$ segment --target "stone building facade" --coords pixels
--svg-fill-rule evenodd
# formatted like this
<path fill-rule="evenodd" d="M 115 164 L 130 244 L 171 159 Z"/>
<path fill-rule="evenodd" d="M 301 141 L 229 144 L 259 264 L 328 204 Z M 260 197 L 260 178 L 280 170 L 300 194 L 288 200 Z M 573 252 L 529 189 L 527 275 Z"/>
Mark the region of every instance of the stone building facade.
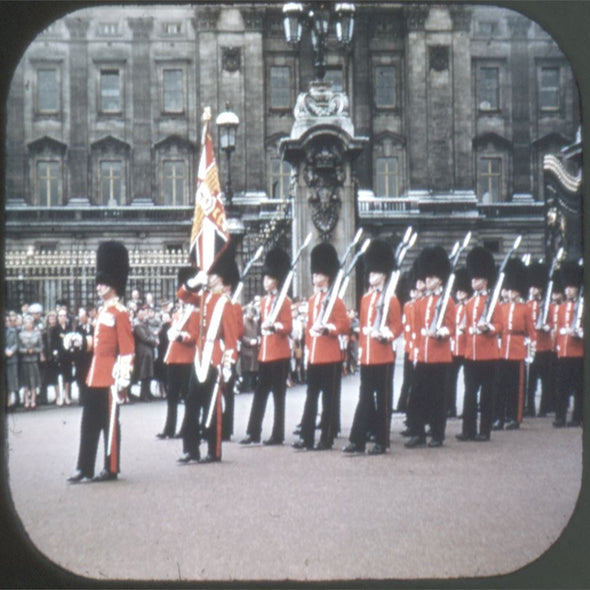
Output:
<path fill-rule="evenodd" d="M 30 252 L 93 249 L 104 237 L 117 237 L 137 251 L 181 251 L 188 248 L 203 108 L 210 105 L 215 116 L 228 104 L 241 120 L 230 165 L 233 190 L 231 225 L 244 261 L 260 244 L 291 243 L 290 166 L 279 157 L 279 143 L 291 133 L 297 96 L 308 88 L 314 76 L 311 44 L 306 30 L 299 49 L 288 45 L 284 39 L 281 4 L 138 5 L 85 8 L 64 16 L 39 33 L 14 70 L 7 105 L 5 200 L 6 205 L 5 250 Z M 573 142 L 580 124 L 579 99 L 572 69 L 556 42 L 538 24 L 511 10 L 486 5 L 411 3 L 365 3 L 357 5 L 353 47 L 345 51 L 329 36 L 325 78 L 348 96 L 350 116 L 357 134 L 367 140 L 354 164 L 356 225 L 368 233 L 398 239 L 410 224 L 420 233 L 417 248 L 435 242 L 449 247 L 471 229 L 476 243 L 487 245 L 500 258 L 518 233 L 524 235 L 521 250 L 539 258 L 546 255 L 546 190 L 543 171 L 544 157 Z M 250 297 L 261 286 L 255 272 L 244 295 Z M 216 154 L 222 179 L 227 175 L 227 161 L 219 150 Z"/>

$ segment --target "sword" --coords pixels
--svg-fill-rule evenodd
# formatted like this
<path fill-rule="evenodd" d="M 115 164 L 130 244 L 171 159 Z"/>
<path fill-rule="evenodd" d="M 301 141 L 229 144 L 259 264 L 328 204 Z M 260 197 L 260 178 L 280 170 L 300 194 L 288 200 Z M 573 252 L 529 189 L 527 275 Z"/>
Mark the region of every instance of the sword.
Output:
<path fill-rule="evenodd" d="M 259 259 L 262 254 L 264 249 L 262 244 L 257 250 L 254 256 L 247 264 L 240 278 L 240 280 L 233 295 L 232 294 L 231 302 L 232 304 L 236 303 L 240 295 L 243 288 L 244 280 L 246 276 L 250 270 L 253 264 Z"/>
<path fill-rule="evenodd" d="M 115 384 L 111 386 L 110 393 L 112 400 L 109 422 L 109 428 L 107 444 L 107 457 L 110 457 L 111 454 L 113 437 L 115 434 L 115 426 L 117 405 L 120 403 L 118 394 L 119 374 L 119 370 L 117 370 L 115 380 Z"/>
<path fill-rule="evenodd" d="M 207 415 L 207 418 L 204 426 L 208 429 L 210 426 L 217 401 L 218 396 L 221 394 L 221 383 L 222 371 L 221 366 L 217 368 L 218 373 L 217 378 L 215 383 L 211 400 Z"/>
<path fill-rule="evenodd" d="M 360 249 L 356 253 L 346 270 L 342 282 L 338 295 L 340 298 L 344 298 L 345 293 L 350 279 L 350 275 L 355 267 L 358 260 L 366 251 L 371 241 L 368 237 L 363 243 Z"/>
<path fill-rule="evenodd" d="M 536 329 L 540 330 L 547 322 L 547 318 L 551 303 L 551 299 L 554 282 L 554 273 L 563 256 L 565 250 L 561 246 L 552 261 L 548 276 L 549 279 L 547 284 L 545 297 L 542 304 L 542 310 L 539 314 L 537 321 Z"/>

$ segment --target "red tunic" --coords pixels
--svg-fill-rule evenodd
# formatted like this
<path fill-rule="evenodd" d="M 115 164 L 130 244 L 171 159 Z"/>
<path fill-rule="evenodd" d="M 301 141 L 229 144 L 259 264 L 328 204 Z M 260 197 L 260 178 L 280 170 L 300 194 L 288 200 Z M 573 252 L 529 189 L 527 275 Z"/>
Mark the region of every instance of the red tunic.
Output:
<path fill-rule="evenodd" d="M 476 327 L 480 320 L 484 309 L 486 299 L 490 296 L 486 293 L 482 294 L 476 293 L 470 298 L 465 307 L 466 333 L 466 342 L 465 359 L 477 361 L 497 360 L 499 357 L 498 336 L 501 330 L 501 317 L 498 307 L 494 310 L 491 323 L 494 330 L 479 334 Z"/>
<path fill-rule="evenodd" d="M 191 364 L 194 360 L 196 344 L 193 334 L 198 333 L 199 325 L 199 312 L 194 308 L 186 320 L 183 325 L 176 326 L 180 333 L 179 337 L 182 341 L 176 340 L 170 341 L 168 347 L 164 360 L 164 364 Z M 175 322 L 179 322 L 186 310 L 175 312 L 171 326 L 175 327 Z"/>
<path fill-rule="evenodd" d="M 426 295 L 417 302 L 415 315 L 417 324 L 417 332 L 421 334 L 420 343 L 418 350 L 417 362 L 424 363 L 452 363 L 452 358 L 450 340 L 450 334 L 452 334 L 455 328 L 455 305 L 451 298 L 449 300 L 442 324 L 442 328 L 447 328 L 449 336 L 441 338 L 434 338 L 427 335 L 430 326 L 434 318 L 436 305 L 441 296 L 441 293 Z"/>
<path fill-rule="evenodd" d="M 388 314 L 385 324 L 391 331 L 394 336 L 384 341 L 372 337 L 371 334 L 377 313 L 381 291 L 374 289 L 365 294 L 361 300 L 360 313 L 360 324 L 361 330 L 360 334 L 359 355 L 361 365 L 376 365 L 392 363 L 395 359 L 392 343 L 400 334 L 402 329 L 401 322 L 401 309 L 397 297 L 393 296 L 390 302 Z"/>
<path fill-rule="evenodd" d="M 129 316 L 127 308 L 116 299 L 105 303 L 98 313 L 93 339 L 93 356 L 86 383 L 89 387 L 98 388 L 111 387 L 115 382 L 113 370 L 119 356 L 127 371 L 130 371 L 135 350 L 135 344 Z"/>
<path fill-rule="evenodd" d="M 583 357 L 583 339 L 572 335 L 568 335 L 566 332 L 571 326 L 575 316 L 576 310 L 576 301 L 567 301 L 558 306 L 556 321 L 556 350 L 558 358 L 576 358 Z"/>
<path fill-rule="evenodd" d="M 270 362 L 278 360 L 288 359 L 292 356 L 289 341 L 289 336 L 292 330 L 292 322 L 291 301 L 287 296 L 284 301 L 275 323 L 275 331 L 269 334 L 263 333 L 262 335 L 258 358 L 258 362 Z M 273 303 L 278 295 L 278 293 L 265 295 L 261 301 L 261 326 L 265 323 L 266 319 L 272 311 Z"/>
<path fill-rule="evenodd" d="M 501 307 L 502 317 L 502 332 L 500 358 L 506 360 L 524 360 L 527 356 L 527 346 L 525 340 L 535 341 L 535 330 L 530 307 L 525 302 L 514 302 L 505 304 Z"/>
<path fill-rule="evenodd" d="M 308 352 L 308 360 L 310 364 L 327 364 L 341 361 L 342 357 L 338 335 L 348 334 L 350 330 L 350 321 L 347 315 L 345 305 L 341 299 L 337 298 L 329 318 L 326 323 L 329 328 L 329 335 L 312 336 L 310 330 L 323 310 L 322 305 L 326 295 L 325 291 L 319 291 L 308 300 L 308 315 L 305 336 L 305 341 Z"/>
<path fill-rule="evenodd" d="M 404 352 L 409 355 L 410 360 L 413 360 L 415 335 L 414 328 L 414 311 L 416 300 L 410 300 L 404 304 L 403 309 L 402 322 L 404 341 Z"/>

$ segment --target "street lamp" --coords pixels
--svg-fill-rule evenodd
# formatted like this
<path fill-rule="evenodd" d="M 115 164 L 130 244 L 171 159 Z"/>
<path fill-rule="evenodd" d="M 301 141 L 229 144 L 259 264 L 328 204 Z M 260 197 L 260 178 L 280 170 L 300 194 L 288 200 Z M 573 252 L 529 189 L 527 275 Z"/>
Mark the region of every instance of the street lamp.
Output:
<path fill-rule="evenodd" d="M 239 118 L 235 113 L 229 110 L 230 103 L 226 102 L 226 110 L 218 115 L 216 119 L 216 124 L 219 131 L 220 149 L 225 152 L 227 159 L 227 168 L 225 192 L 228 208 L 231 207 L 233 195 L 231 181 L 231 155 L 236 146 L 236 132 L 239 125 Z"/>
<path fill-rule="evenodd" d="M 302 32 L 304 26 L 310 29 L 312 45 L 315 54 L 314 65 L 315 74 L 318 80 L 323 80 L 326 71 L 325 58 L 326 41 L 332 20 L 334 22 L 336 35 L 338 42 L 346 47 L 352 43 L 355 7 L 353 3 L 338 3 L 334 5 L 330 3 L 310 3 L 306 5 L 296 2 L 289 2 L 283 6 L 283 13 L 285 36 L 287 43 L 297 46 L 301 40 Z M 334 12 L 330 9 L 334 6 Z"/>

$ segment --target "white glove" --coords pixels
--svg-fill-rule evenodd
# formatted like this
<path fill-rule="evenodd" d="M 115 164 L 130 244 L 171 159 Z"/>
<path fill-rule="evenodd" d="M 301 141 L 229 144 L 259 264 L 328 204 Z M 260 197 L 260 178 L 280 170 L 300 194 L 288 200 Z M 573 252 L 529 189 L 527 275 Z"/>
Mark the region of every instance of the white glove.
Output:
<path fill-rule="evenodd" d="M 207 273 L 201 270 L 193 277 L 189 278 L 186 282 L 187 287 L 192 290 L 197 290 L 201 287 L 207 284 Z"/>
<path fill-rule="evenodd" d="M 174 341 L 178 338 L 179 334 L 178 330 L 172 327 L 167 331 L 167 335 L 168 339 L 170 342 Z"/>

